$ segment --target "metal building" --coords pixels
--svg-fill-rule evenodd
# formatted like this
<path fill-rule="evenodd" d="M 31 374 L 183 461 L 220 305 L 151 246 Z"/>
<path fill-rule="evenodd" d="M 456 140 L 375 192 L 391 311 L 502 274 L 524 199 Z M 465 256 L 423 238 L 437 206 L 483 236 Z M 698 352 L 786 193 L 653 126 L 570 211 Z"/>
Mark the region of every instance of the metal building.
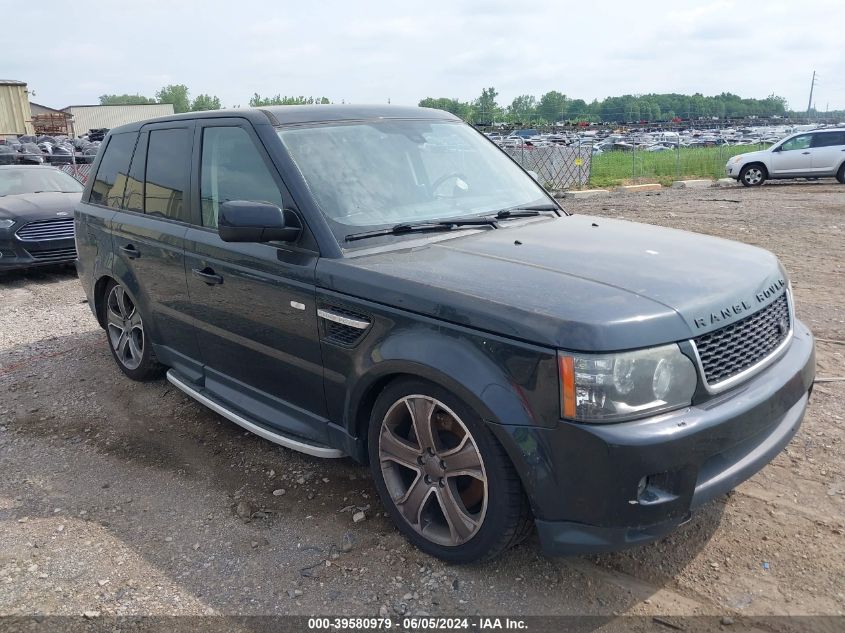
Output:
<path fill-rule="evenodd" d="M 71 115 L 71 136 L 78 136 L 87 134 L 89 130 L 105 128 L 110 129 L 126 124 L 141 121 L 152 118 L 169 115 L 174 113 L 172 104 L 140 104 L 138 105 L 76 105 L 63 108 L 62 111 Z"/>
<path fill-rule="evenodd" d="M 0 136 L 13 135 L 33 134 L 29 101 L 25 82 L 13 80 L 0 80 Z"/>

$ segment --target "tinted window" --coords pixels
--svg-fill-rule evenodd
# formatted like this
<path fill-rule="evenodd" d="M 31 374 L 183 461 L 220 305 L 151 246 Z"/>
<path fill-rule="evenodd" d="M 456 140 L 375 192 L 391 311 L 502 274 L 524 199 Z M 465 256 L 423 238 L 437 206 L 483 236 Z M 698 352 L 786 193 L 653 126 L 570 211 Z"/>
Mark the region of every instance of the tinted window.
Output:
<path fill-rule="evenodd" d="M 130 167 L 125 189 L 123 205 L 124 209 L 139 212 L 144 212 L 144 182 L 146 162 L 148 133 L 142 133 L 139 138 Z"/>
<path fill-rule="evenodd" d="M 845 145 L 845 131 L 840 132 L 834 132 L 818 133 L 813 135 L 812 147 L 824 147 Z"/>
<path fill-rule="evenodd" d="M 184 193 L 187 188 L 191 158 L 191 130 L 184 128 L 153 130 L 149 134 L 144 197 L 146 213 L 183 221 L 189 221 L 189 211 L 184 202 Z"/>
<path fill-rule="evenodd" d="M 810 148 L 811 136 L 813 135 L 805 134 L 793 138 L 783 143 L 781 147 L 781 151 L 790 151 Z"/>
<path fill-rule="evenodd" d="M 92 203 L 116 207 L 121 206 L 127 176 L 137 133 L 126 133 L 113 135 L 107 145 L 94 182 L 92 188 L 89 200 Z"/>
<path fill-rule="evenodd" d="M 202 224 L 208 227 L 216 227 L 220 204 L 234 200 L 243 200 L 267 202 L 283 207 L 281 194 L 270 172 L 259 151 L 246 131 L 239 127 L 213 127 L 203 130 L 201 173 Z"/>

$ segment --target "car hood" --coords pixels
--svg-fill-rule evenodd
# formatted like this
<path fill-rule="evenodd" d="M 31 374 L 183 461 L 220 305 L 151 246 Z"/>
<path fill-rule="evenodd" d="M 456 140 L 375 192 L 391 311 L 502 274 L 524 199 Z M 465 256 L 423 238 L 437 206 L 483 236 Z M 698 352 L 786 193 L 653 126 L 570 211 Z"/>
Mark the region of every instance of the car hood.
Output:
<path fill-rule="evenodd" d="M 744 163 L 755 160 L 762 160 L 772 153 L 768 150 L 758 150 L 756 151 L 744 152 L 728 159 L 728 163 L 735 160 Z"/>
<path fill-rule="evenodd" d="M 0 197 L 0 217 L 11 218 L 28 221 L 56 217 L 57 213 L 66 213 L 72 217 L 74 208 L 81 198 L 81 193 L 43 192 L 4 196 Z"/>
<path fill-rule="evenodd" d="M 635 348 L 688 339 L 737 321 L 771 302 L 789 282 L 775 255 L 762 249 L 727 240 L 687 232 L 612 219 L 583 216 L 570 216 L 475 233 L 413 247 L 336 260 L 320 260 L 317 284 L 336 291 L 486 331 L 554 347 L 583 351 L 607 351 Z"/>

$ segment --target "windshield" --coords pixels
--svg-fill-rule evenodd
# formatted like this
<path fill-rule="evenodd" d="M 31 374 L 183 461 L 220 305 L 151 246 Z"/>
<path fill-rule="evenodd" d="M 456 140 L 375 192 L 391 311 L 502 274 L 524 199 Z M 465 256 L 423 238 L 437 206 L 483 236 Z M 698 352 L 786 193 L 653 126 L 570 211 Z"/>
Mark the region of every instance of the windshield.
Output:
<path fill-rule="evenodd" d="M 82 185 L 70 176 L 56 169 L 35 168 L 0 169 L 0 196 L 25 194 L 39 192 L 52 192 L 75 193 L 84 191 Z"/>
<path fill-rule="evenodd" d="M 340 241 L 350 233 L 408 223 L 442 220 L 464 216 L 489 214 L 505 209 L 551 202 L 543 189 L 491 143 L 469 126 L 459 122 L 404 120 L 323 124 L 316 126 L 279 129 L 278 134 Z"/>

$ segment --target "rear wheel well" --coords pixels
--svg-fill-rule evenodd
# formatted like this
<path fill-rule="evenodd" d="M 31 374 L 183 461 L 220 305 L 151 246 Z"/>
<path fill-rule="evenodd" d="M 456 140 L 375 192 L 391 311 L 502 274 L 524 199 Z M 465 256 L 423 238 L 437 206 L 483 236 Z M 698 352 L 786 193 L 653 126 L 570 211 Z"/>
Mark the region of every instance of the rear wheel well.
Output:
<path fill-rule="evenodd" d="M 94 301 L 94 310 L 98 321 L 101 327 L 105 329 L 106 325 L 105 314 L 105 294 L 110 281 L 114 281 L 110 276 L 101 276 L 95 284 L 93 293 Z"/>

